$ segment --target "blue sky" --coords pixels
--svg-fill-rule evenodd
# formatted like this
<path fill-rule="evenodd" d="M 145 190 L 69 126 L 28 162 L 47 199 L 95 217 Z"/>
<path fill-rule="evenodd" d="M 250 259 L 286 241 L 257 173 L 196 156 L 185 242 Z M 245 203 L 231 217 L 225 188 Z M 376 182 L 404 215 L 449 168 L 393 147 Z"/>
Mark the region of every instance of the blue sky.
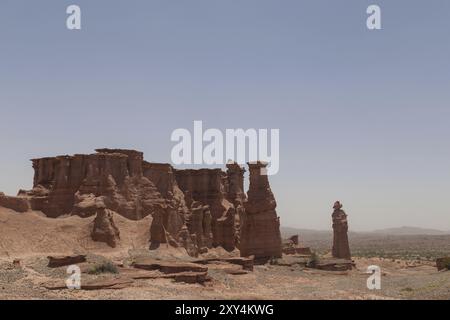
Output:
<path fill-rule="evenodd" d="M 206 128 L 280 128 L 280 173 L 270 178 L 278 203 L 278 210 L 283 226 L 324 229 L 330 228 L 331 206 L 335 200 L 341 200 L 349 216 L 350 229 L 365 230 L 405 225 L 450 229 L 450 216 L 447 202 L 450 186 L 450 105 L 450 2 L 442 0 L 420 1 L 349 0 L 345 1 L 256 0 L 124 1 L 45 0 L 39 1 L 1 0 L 0 9 L 0 190 L 13 195 L 20 188 L 31 188 L 33 172 L 29 158 L 60 154 L 89 153 L 98 147 L 123 147 L 143 150 L 148 161 L 169 162 L 172 143 L 169 137 L 175 128 L 192 128 L 194 120 L 202 120 Z M 369 31 L 366 27 L 366 7 L 377 3 L 382 9 L 382 31 Z M 82 11 L 82 31 L 66 30 L 66 6 L 78 4 Z"/>

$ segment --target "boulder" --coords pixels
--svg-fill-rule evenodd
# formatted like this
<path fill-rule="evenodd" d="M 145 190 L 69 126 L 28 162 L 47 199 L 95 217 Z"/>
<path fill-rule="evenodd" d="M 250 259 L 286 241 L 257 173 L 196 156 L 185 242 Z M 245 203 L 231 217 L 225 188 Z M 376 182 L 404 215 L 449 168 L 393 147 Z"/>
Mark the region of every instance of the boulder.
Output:
<path fill-rule="evenodd" d="M 163 273 L 168 274 L 184 272 L 207 272 L 208 268 L 202 265 L 193 263 L 185 262 L 165 262 L 157 260 L 152 259 L 147 257 L 138 258 L 133 262 L 132 266 L 135 268 L 147 270 L 158 270 Z"/>
<path fill-rule="evenodd" d="M 315 268 L 320 270 L 331 271 L 343 271 L 350 270 L 354 267 L 354 263 L 352 260 L 340 259 L 325 259 L 319 261 L 315 263 Z"/>
<path fill-rule="evenodd" d="M 65 266 L 73 265 L 81 263 L 86 262 L 86 255 L 71 255 L 67 256 L 49 256 L 47 257 L 49 261 L 48 266 L 48 267 L 53 268 Z"/>
<path fill-rule="evenodd" d="M 135 280 L 144 279 L 149 279 L 166 278 L 173 279 L 177 282 L 194 283 L 202 283 L 208 280 L 207 276 L 207 272 L 194 272 L 190 271 L 164 274 L 159 271 L 155 270 L 150 271 L 138 269 L 130 268 L 120 268 L 120 273 L 124 276 Z"/>
<path fill-rule="evenodd" d="M 108 278 L 91 280 L 85 281 L 81 281 L 81 290 L 91 290 L 112 289 L 121 289 L 129 287 L 135 282 L 131 279 L 123 277 L 118 277 L 116 278 Z M 64 281 L 53 281 L 42 284 L 43 287 L 49 290 L 64 290 L 68 288 Z"/>
<path fill-rule="evenodd" d="M 194 261 L 194 263 L 201 264 L 207 264 L 217 262 L 223 262 L 237 265 L 242 266 L 242 269 L 250 271 L 253 271 L 254 264 L 254 260 L 253 258 L 243 257 L 233 257 L 229 258 L 212 258 L 197 260 Z"/>
<path fill-rule="evenodd" d="M 160 263 L 155 265 L 137 264 L 133 265 L 137 268 L 141 268 L 145 269 L 152 270 L 152 268 L 156 268 L 162 272 L 163 273 L 167 274 L 185 272 L 206 272 L 207 268 L 202 266 L 190 263 L 173 263 L 168 262 L 164 263 Z"/>

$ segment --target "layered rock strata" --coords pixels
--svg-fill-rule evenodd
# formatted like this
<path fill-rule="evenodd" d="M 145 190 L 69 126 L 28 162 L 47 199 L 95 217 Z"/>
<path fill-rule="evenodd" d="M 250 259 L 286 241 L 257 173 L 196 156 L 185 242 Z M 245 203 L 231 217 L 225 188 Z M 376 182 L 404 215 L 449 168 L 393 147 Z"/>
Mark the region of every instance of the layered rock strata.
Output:
<path fill-rule="evenodd" d="M 147 178 L 143 176 L 142 169 L 143 153 L 132 150 L 110 149 L 99 149 L 96 154 L 86 155 L 62 156 L 51 158 L 44 158 L 32 160 L 35 171 L 33 189 L 25 193 L 32 198 L 31 205 L 33 210 L 40 210 L 50 217 L 57 217 L 61 215 L 73 213 L 82 216 L 87 216 L 95 214 L 95 204 L 92 200 L 96 197 L 103 196 L 106 207 L 130 219 L 138 220 L 153 212 L 155 204 L 165 203 L 155 185 Z"/>
<path fill-rule="evenodd" d="M 211 216 L 211 229 L 213 236 L 212 243 L 213 247 L 220 246 L 231 252 L 236 247 L 235 238 L 235 210 L 233 204 L 227 200 L 226 188 L 224 182 L 226 175 L 221 169 L 201 169 L 197 170 L 189 169 L 187 170 L 175 170 L 175 175 L 178 185 L 183 192 L 189 196 L 192 200 L 208 206 Z"/>
<path fill-rule="evenodd" d="M 244 177 L 245 169 L 238 164 L 233 162 L 226 165 L 227 169 L 227 199 L 234 205 L 235 211 L 235 221 L 234 225 L 235 231 L 235 242 L 237 247 L 241 246 L 240 245 L 240 237 L 241 221 L 245 210 L 244 205 L 247 199 L 246 195 L 244 191 Z"/>
<path fill-rule="evenodd" d="M 184 247 L 192 257 L 206 252 L 211 248 L 220 246 L 229 251 L 240 248 L 242 256 L 277 257 L 281 255 L 281 243 L 278 218 L 275 210 L 276 203 L 268 182 L 267 176 L 260 174 L 266 165 L 261 163 L 249 164 L 250 172 L 250 187 L 247 196 L 244 191 L 244 169 L 235 163 L 228 163 L 226 173 L 220 169 L 176 170 L 170 164 L 145 162 L 141 151 L 122 149 L 99 149 L 93 154 L 85 155 L 81 154 L 33 159 L 34 177 L 32 191 L 20 190 L 17 197 L 9 197 L 0 193 L 0 205 L 21 212 L 32 210 L 41 211 L 52 219 L 65 215 L 77 215 L 84 218 L 96 215 L 91 236 L 96 241 L 103 241 L 112 246 L 118 245 L 120 234 L 113 220 L 114 213 L 133 220 L 139 220 L 151 214 L 150 236 L 149 240 L 150 248 L 157 247 L 162 243 Z M 97 206 L 100 198 L 102 207 Z"/>

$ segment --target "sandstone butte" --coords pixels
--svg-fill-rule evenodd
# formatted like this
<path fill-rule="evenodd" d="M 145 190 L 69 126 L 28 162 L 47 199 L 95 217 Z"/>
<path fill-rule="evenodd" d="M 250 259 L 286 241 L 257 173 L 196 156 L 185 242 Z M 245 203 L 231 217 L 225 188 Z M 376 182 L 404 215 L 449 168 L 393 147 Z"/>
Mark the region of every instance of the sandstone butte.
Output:
<path fill-rule="evenodd" d="M 239 249 L 242 256 L 253 256 L 257 259 L 267 259 L 281 257 L 282 249 L 279 218 L 276 212 L 276 202 L 267 177 L 264 173 L 267 164 L 262 162 L 248 163 L 250 174 L 250 181 L 248 193 L 244 193 L 244 168 L 235 163 L 228 163 L 226 172 L 220 169 L 191 169 L 181 170 L 173 168 L 170 164 L 144 162 L 142 151 L 115 149 L 97 149 L 96 153 L 87 155 L 81 154 L 33 159 L 34 177 L 32 190 L 20 190 L 15 198 L 0 193 L 0 205 L 21 212 L 31 210 L 42 211 L 48 218 L 57 218 L 64 215 L 77 215 L 81 217 L 96 216 L 91 234 L 93 240 L 104 242 L 113 247 L 120 241 L 120 232 L 114 222 L 114 215 L 119 215 L 132 220 L 140 220 L 151 214 L 149 248 L 158 247 L 162 242 L 177 247 L 184 247 L 190 256 L 196 256 L 214 247 L 222 247 L 228 251 Z"/>

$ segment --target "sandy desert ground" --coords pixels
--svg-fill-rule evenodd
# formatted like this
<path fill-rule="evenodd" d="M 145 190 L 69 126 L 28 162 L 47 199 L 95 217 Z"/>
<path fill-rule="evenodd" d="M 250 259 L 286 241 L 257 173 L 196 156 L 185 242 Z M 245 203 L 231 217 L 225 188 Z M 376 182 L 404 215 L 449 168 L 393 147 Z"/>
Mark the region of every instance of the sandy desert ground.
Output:
<path fill-rule="evenodd" d="M 450 244 L 450 236 L 414 236 L 390 240 L 384 236 L 356 241 L 352 246 L 355 256 L 356 268 L 350 271 L 323 271 L 304 267 L 305 257 L 297 256 L 286 256 L 269 264 L 255 266 L 253 271 L 236 274 L 229 274 L 230 264 L 221 262 L 208 264 L 209 282 L 190 284 L 164 278 L 148 279 L 136 279 L 130 284 L 120 289 L 86 290 L 48 290 L 44 285 L 53 281 L 63 281 L 67 278 L 66 267 L 49 268 L 47 256 L 53 254 L 87 253 L 86 267 L 107 261 L 120 264 L 140 256 L 146 256 L 167 261 L 193 261 L 182 249 L 163 247 L 149 252 L 147 241 L 151 217 L 135 222 L 117 216 L 116 222 L 121 232 L 121 245 L 114 250 L 104 244 L 91 241 L 88 233 L 93 218 L 68 217 L 50 220 L 38 212 L 21 214 L 5 209 L 0 209 L 0 299 L 450 299 L 450 271 L 437 271 L 431 256 L 440 253 L 432 250 L 446 251 Z M 366 270 L 368 265 L 379 265 L 382 271 L 381 290 L 368 290 L 366 284 L 368 276 Z M 83 271 L 82 281 L 105 279 L 123 279 L 125 275 L 108 273 L 90 274 Z M 330 239 L 325 236 L 321 239 L 309 239 L 304 242 L 324 255 Z M 226 253 L 220 250 L 212 250 L 203 257 L 234 256 L 239 252 Z M 14 264 L 13 260 L 20 260 L 20 265 Z M 89 270 L 82 266 L 82 270 Z"/>

